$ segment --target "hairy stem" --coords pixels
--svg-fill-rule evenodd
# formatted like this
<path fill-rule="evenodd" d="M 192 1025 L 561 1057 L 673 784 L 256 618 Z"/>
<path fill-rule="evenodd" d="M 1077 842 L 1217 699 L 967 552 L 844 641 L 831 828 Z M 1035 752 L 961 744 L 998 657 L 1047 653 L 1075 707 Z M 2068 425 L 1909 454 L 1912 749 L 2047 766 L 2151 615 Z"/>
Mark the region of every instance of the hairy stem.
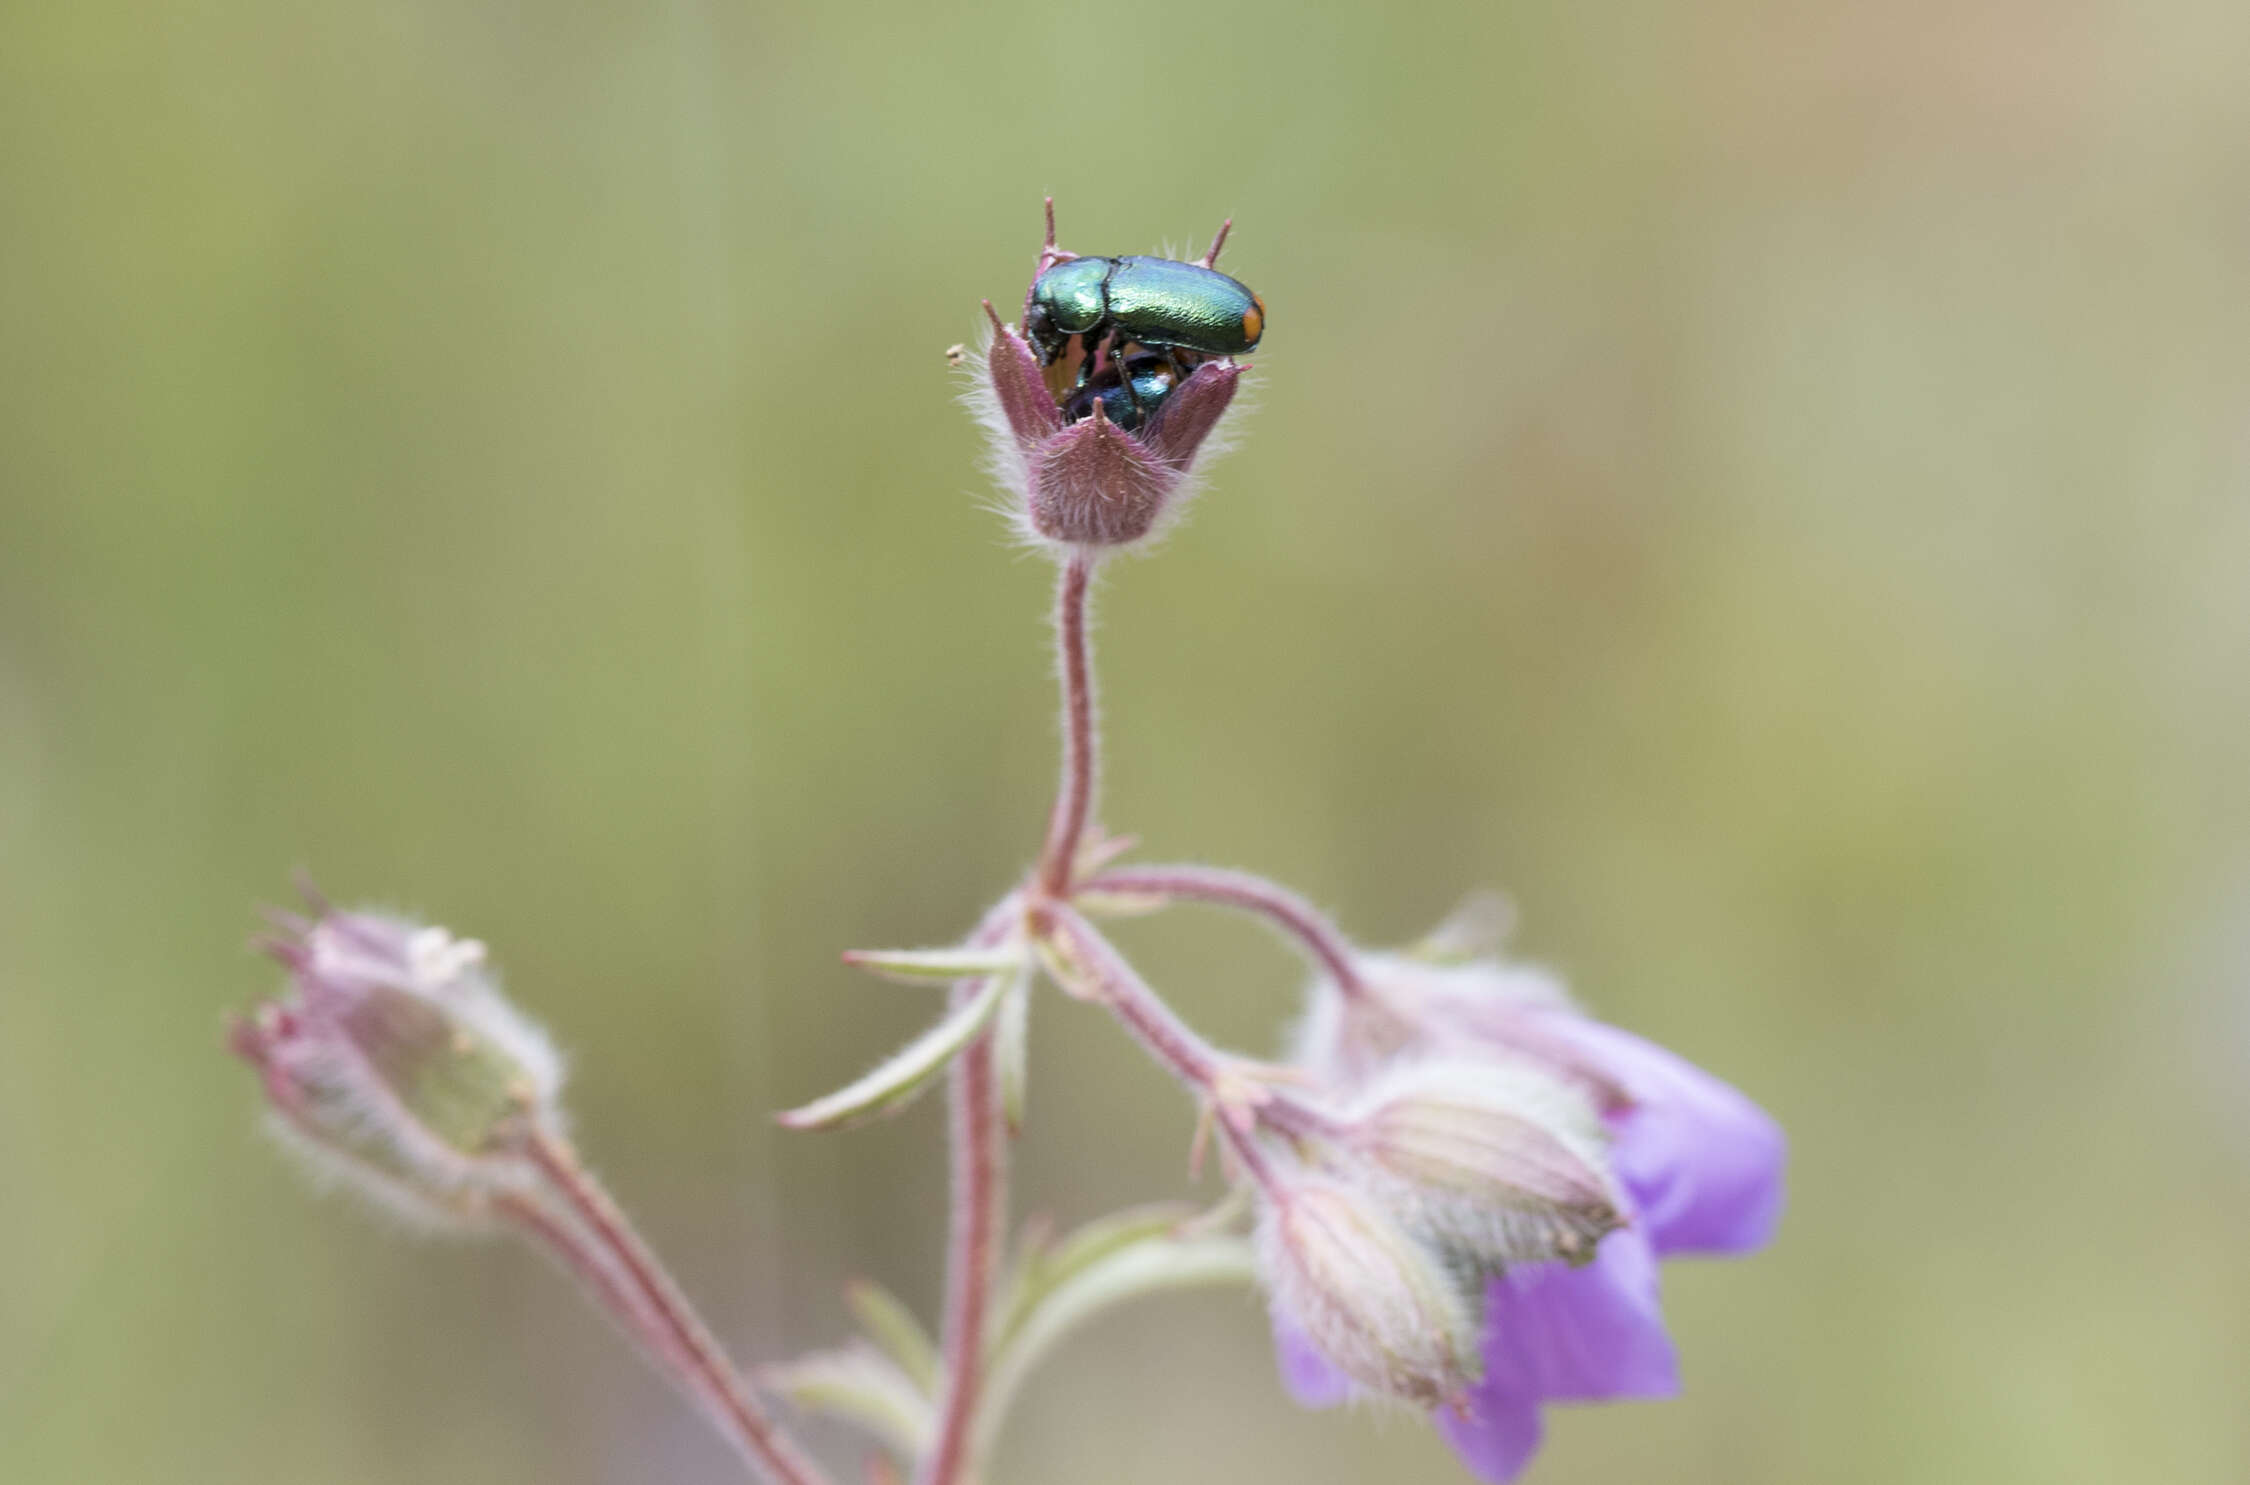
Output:
<path fill-rule="evenodd" d="M 1007 1153 L 1006 1128 L 1000 1103 L 992 1034 L 989 1029 L 958 1056 L 949 1074 L 949 1138 L 951 1169 L 951 1210 L 943 1330 L 944 1390 L 934 1442 L 917 1475 L 918 1485 L 963 1485 L 972 1478 L 987 1324 L 1000 1253 L 1006 1198 Z M 1003 940 L 1017 923 L 1021 901 L 1013 895 L 990 913 L 969 941 L 973 947 L 988 947 Z M 955 1006 L 978 993 L 983 981 L 964 981 L 953 990 Z"/>
<path fill-rule="evenodd" d="M 1074 910 L 1057 904 L 1047 909 L 1046 918 L 1068 947 L 1071 958 L 1094 977 L 1104 1003 L 1153 1057 L 1198 1096 L 1214 1095 L 1224 1062 L 1222 1055 L 1175 1014 L 1166 1002 L 1089 922 Z"/>
<path fill-rule="evenodd" d="M 593 1284 L 596 1294 L 638 1334 L 651 1325 L 650 1354 L 671 1368 L 682 1385 L 701 1398 L 758 1477 L 787 1485 L 828 1485 L 827 1477 L 763 1409 L 681 1290 L 567 1142 L 542 1131 L 531 1136 L 527 1150 L 600 1256 L 580 1251 L 566 1228 L 550 1223 L 536 1234 L 559 1244 L 562 1257 Z"/>
<path fill-rule="evenodd" d="M 949 1074 L 951 1210 L 944 1321 L 945 1388 L 934 1441 L 917 1474 L 917 1485 L 963 1485 L 972 1478 L 990 1294 L 998 1265 L 1006 1200 L 1006 1131 L 989 1031 L 958 1056 Z M 1093 690 L 1086 622 L 1092 559 L 1080 552 L 1065 564 L 1058 586 L 1054 624 L 1062 693 L 1063 755 L 1059 790 L 1034 874 L 1032 893 L 1056 899 L 1069 893 L 1095 790 L 1097 762 Z M 1013 896 L 980 925 L 972 944 L 996 943 L 1012 926 L 1023 904 Z M 956 986 L 955 1005 L 976 992 L 979 981 Z"/>
<path fill-rule="evenodd" d="M 997 1265 L 1006 1155 L 1003 1122 L 999 1114 L 992 1044 L 987 1034 L 960 1055 L 951 1074 L 950 1131 L 953 1197 L 944 1326 L 945 1394 L 936 1437 L 918 1479 L 925 1485 L 960 1485 L 971 1478 L 969 1456 L 982 1379 L 982 1357 L 991 1286 Z"/>
<path fill-rule="evenodd" d="M 1036 880 L 1046 895 L 1057 898 L 1068 896 L 1078 851 L 1092 808 L 1098 763 L 1093 690 L 1086 622 L 1092 562 L 1084 553 L 1072 555 L 1063 571 L 1058 590 L 1055 624 L 1059 668 L 1061 673 L 1064 744 L 1061 784 L 1040 859 Z"/>
<path fill-rule="evenodd" d="M 1245 872 L 1191 865 L 1165 865 L 1108 870 L 1083 884 L 1085 890 L 1196 901 L 1243 910 L 1261 916 L 1296 942 L 1347 996 L 1360 996 L 1366 989 L 1354 962 L 1352 945 L 1342 932 L 1305 898 L 1287 888 Z"/>
<path fill-rule="evenodd" d="M 1216 1126 L 1248 1173 L 1261 1184 L 1271 1184 L 1270 1167 L 1251 1134 L 1259 1122 L 1285 1132 L 1314 1134 L 1331 1128 L 1326 1117 L 1273 1090 L 1227 1076 L 1230 1060 L 1187 1025 L 1133 967 L 1083 916 L 1067 906 L 1053 905 L 1046 909 L 1046 921 L 1067 943 L 1072 958 L 1094 976 L 1105 1004 L 1154 1058 L 1199 1097 L 1209 1101 L 1217 1110 Z"/>
<path fill-rule="evenodd" d="M 550 1209 L 544 1199 L 525 1194 L 504 1196 L 496 1204 L 501 1213 L 528 1237 L 542 1246 L 644 1351 L 661 1375 L 688 1388 L 700 1404 L 704 1394 L 691 1357 L 681 1348 L 675 1333 L 611 1257 L 597 1247 L 578 1223 Z"/>

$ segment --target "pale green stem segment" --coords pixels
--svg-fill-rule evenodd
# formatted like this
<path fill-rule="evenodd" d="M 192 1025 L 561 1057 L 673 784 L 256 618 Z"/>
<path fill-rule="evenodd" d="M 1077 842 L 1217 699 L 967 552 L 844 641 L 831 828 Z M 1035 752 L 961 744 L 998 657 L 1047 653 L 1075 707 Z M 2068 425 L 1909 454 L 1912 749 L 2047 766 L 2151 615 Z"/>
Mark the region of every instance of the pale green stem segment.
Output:
<path fill-rule="evenodd" d="M 1091 1264 L 1052 1290 L 1033 1308 L 991 1364 L 978 1422 L 977 1453 L 988 1452 L 1022 1383 L 1062 1338 L 1100 1315 L 1137 1298 L 1170 1290 L 1218 1285 L 1246 1285 L 1255 1279 L 1250 1245 L 1239 1236 L 1221 1235 L 1185 1240 L 1165 1240 L 1128 1245 Z"/>
<path fill-rule="evenodd" d="M 891 1113 L 929 1087 L 986 1030 L 1012 988 L 1029 973 L 1027 959 L 1010 972 L 963 983 L 976 987 L 963 998 L 959 996 L 945 1016 L 920 1036 L 858 1080 L 821 1099 L 775 1117 L 786 1127 L 802 1130 L 848 1127 Z"/>

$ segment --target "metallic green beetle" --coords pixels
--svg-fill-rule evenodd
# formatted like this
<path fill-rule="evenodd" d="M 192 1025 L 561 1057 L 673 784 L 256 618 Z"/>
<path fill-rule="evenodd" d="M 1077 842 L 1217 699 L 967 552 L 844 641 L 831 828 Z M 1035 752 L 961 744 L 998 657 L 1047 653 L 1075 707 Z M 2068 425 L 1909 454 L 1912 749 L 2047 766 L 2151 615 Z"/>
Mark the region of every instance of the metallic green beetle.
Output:
<path fill-rule="evenodd" d="M 1053 265 L 1034 282 L 1026 304 L 1025 337 L 1045 366 L 1063 354 L 1071 336 L 1081 336 L 1089 353 L 1107 341 L 1114 351 L 1129 342 L 1157 351 L 1181 351 L 1207 355 L 1235 355 L 1253 351 L 1261 338 L 1266 310 L 1258 296 L 1238 281 L 1208 266 L 1145 256 L 1074 258 Z"/>

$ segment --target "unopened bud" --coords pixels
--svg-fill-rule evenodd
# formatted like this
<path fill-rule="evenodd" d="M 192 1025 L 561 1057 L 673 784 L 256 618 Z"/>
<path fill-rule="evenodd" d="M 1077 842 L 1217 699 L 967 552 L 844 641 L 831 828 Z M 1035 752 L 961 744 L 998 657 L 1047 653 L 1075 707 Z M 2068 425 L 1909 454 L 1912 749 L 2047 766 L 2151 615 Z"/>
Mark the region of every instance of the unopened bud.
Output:
<path fill-rule="evenodd" d="M 1602 1124 L 1590 1100 L 1578 1089 L 1526 1062 L 1480 1061 L 1411 1064 L 1395 1069 L 1369 1090 L 1345 1128 L 1342 1142 L 1402 1188 L 1417 1210 L 1417 1220 L 1457 1256 L 1480 1270 L 1496 1271 L 1517 1263 L 1559 1260 L 1575 1264 L 1589 1261 L 1600 1238 L 1624 1223 L 1608 1166 Z"/>
<path fill-rule="evenodd" d="M 1375 1392 L 1432 1407 L 1454 1400 L 1478 1377 L 1482 1365 L 1476 1345 L 1481 1318 L 1477 1287 L 1450 1267 L 1443 1256 L 1397 1220 L 1371 1192 L 1327 1176 L 1290 1177 L 1270 1191 L 1257 1235 L 1258 1265 L 1278 1309 L 1296 1323 L 1326 1357 L 1358 1384 Z"/>
<path fill-rule="evenodd" d="M 484 946 L 437 929 L 375 914 L 328 912 L 263 945 L 292 971 L 289 989 L 233 1024 L 229 1045 L 260 1071 L 283 1141 L 306 1156 L 316 1169 L 417 1220 L 436 1226 L 475 1226 L 483 1220 L 492 1195 L 529 1188 L 537 1176 L 523 1149 L 533 1131 L 559 1132 L 560 1060 L 543 1034 L 503 999 L 484 967 Z"/>

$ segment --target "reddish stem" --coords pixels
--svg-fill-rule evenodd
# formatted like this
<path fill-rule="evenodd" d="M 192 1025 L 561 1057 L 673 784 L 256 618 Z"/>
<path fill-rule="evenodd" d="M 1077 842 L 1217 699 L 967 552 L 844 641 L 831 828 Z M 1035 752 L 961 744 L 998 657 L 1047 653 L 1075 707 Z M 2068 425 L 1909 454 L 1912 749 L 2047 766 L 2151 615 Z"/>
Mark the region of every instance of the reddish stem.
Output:
<path fill-rule="evenodd" d="M 1165 865 L 1105 871 L 1082 885 L 1082 890 L 1169 897 L 1242 909 L 1262 916 L 1293 939 L 1331 976 L 1344 994 L 1355 997 L 1364 993 L 1365 985 L 1355 965 L 1352 946 L 1340 930 L 1303 897 L 1282 886 L 1245 872 L 1189 865 Z"/>
<path fill-rule="evenodd" d="M 1106 1005 L 1156 1060 L 1200 1097 L 1218 1102 L 1220 1075 L 1228 1059 L 1188 1026 L 1115 948 L 1083 916 L 1059 903 L 1045 910 L 1050 928 L 1068 941 L 1074 958 L 1096 977 Z M 1237 1111 L 1221 1105 L 1217 1125 L 1248 1173 L 1263 1186 L 1275 1179 L 1248 1126 L 1261 1121 L 1286 1132 L 1308 1134 L 1327 1132 L 1333 1124 L 1324 1116 L 1275 1091 L 1238 1123 Z"/>
<path fill-rule="evenodd" d="M 981 1387 L 984 1337 L 992 1281 L 998 1256 L 998 1230 L 1005 1161 L 1003 1122 L 998 1115 L 991 1041 L 985 1036 L 961 1054 L 953 1069 L 950 1106 L 950 1138 L 954 1194 L 948 1267 L 944 1341 L 946 1391 L 938 1432 L 919 1479 L 926 1485 L 953 1485 L 965 1479 Z"/>
<path fill-rule="evenodd" d="M 526 1195 L 503 1196 L 495 1204 L 501 1213 L 547 1250 L 611 1316 L 626 1333 L 647 1351 L 650 1359 L 667 1378 L 700 1388 L 700 1378 L 693 1378 L 694 1362 L 682 1351 L 671 1328 L 647 1303 L 630 1279 L 571 1222 L 546 1208 L 539 1199 Z"/>
<path fill-rule="evenodd" d="M 1006 1128 L 999 1102 L 992 1036 L 988 1030 L 958 1056 L 949 1074 L 949 1135 L 952 1195 L 944 1322 L 944 1392 L 935 1440 L 917 1474 L 918 1485 L 958 1485 L 969 1478 L 977 1412 L 982 1390 L 985 1334 L 1000 1249 L 1006 1185 Z M 989 913 L 969 942 L 985 948 L 1002 941 L 1017 924 L 1021 901 L 1013 895 Z M 952 1002 L 957 1006 L 976 995 L 984 982 L 972 979 L 955 986 Z"/>
<path fill-rule="evenodd" d="M 1066 563 L 1058 591 L 1055 626 L 1063 690 L 1064 755 L 1061 784 L 1040 860 L 1037 883 L 1047 896 L 1061 898 L 1069 895 L 1079 845 L 1087 825 L 1096 784 L 1097 752 L 1094 723 L 1094 703 L 1086 625 L 1092 559 L 1080 552 Z"/>
<path fill-rule="evenodd" d="M 785 1485 L 828 1485 L 827 1478 L 763 1410 L 689 1301 L 608 1194 L 562 1139 L 541 1131 L 526 1142 L 529 1155 L 594 1242 L 598 1257 L 577 1252 L 568 1240 L 560 1249 L 567 1262 L 594 1281 L 599 1296 L 636 1329 L 652 1321 L 658 1330 L 649 1337 L 652 1355 L 672 1365 L 682 1383 L 703 1396 L 735 1445 L 762 1475 Z M 638 1299 L 626 1302 L 620 1284 Z"/>
<path fill-rule="evenodd" d="M 1204 1097 L 1213 1094 L 1224 1058 L 1187 1025 L 1107 940 L 1076 910 L 1057 904 L 1045 910 L 1048 923 L 1068 944 L 1072 957 L 1095 977 L 1104 1002 L 1153 1057 L 1192 1091 Z"/>

